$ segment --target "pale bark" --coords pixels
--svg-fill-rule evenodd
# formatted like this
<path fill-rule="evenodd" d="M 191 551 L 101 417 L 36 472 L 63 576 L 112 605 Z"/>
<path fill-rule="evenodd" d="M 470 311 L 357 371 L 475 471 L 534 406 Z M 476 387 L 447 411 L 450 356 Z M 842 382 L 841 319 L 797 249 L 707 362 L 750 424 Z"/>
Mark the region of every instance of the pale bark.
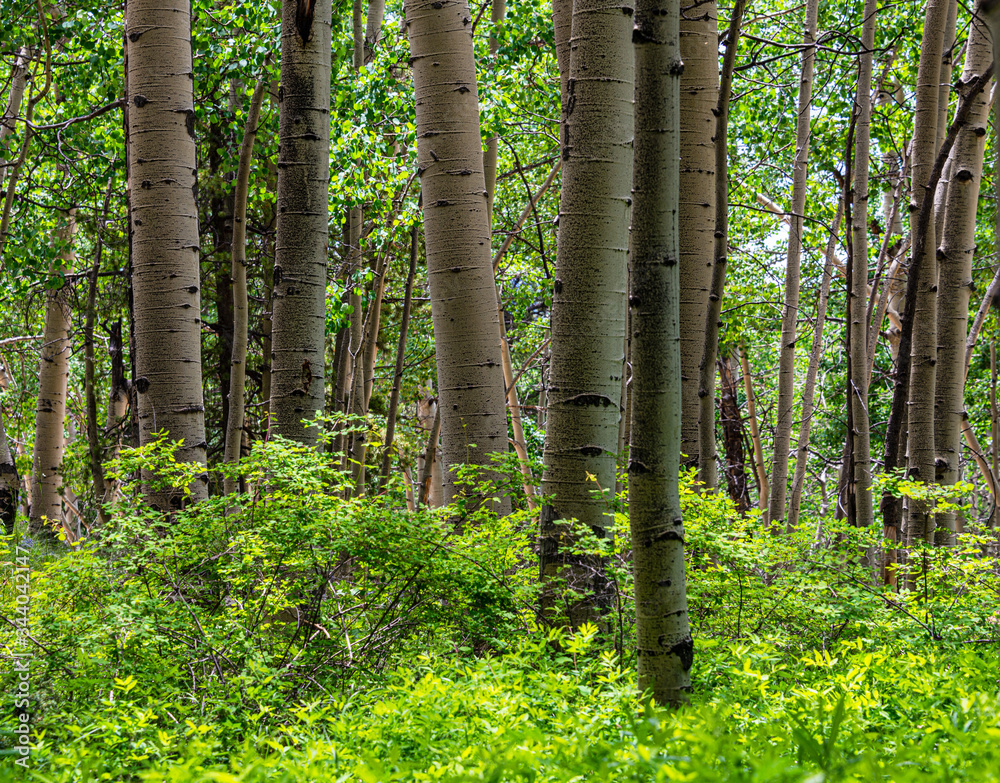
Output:
<path fill-rule="evenodd" d="M 564 126 L 568 95 L 568 85 L 570 76 L 571 32 L 572 28 L 573 0 L 552 0 L 552 12 L 555 48 L 560 79 L 560 109 L 561 121 Z"/>
<path fill-rule="evenodd" d="M 231 270 L 233 309 L 233 340 L 230 366 L 229 413 L 226 424 L 224 462 L 235 465 L 240 459 L 245 419 L 245 387 L 249 318 L 247 284 L 246 239 L 246 218 L 250 171 L 261 106 L 268 81 L 266 75 L 262 75 L 257 82 L 248 107 L 235 182 L 231 259 Z M 239 490 L 239 482 L 235 477 L 227 475 L 224 479 L 225 494 L 233 494 Z"/>
<path fill-rule="evenodd" d="M 747 413 L 753 451 L 755 471 L 759 487 L 758 507 L 762 512 L 767 508 L 769 493 L 769 489 L 756 412 L 756 405 L 748 359 L 746 349 L 741 346 L 739 352 L 743 381 L 747 402 Z"/>
<path fill-rule="evenodd" d="M 498 136 L 492 136 L 488 139 L 484 154 L 484 171 L 488 201 L 488 213 L 490 217 L 490 224 L 492 229 L 498 159 Z M 506 12 L 506 0 L 491 0 L 491 20 L 494 25 L 498 25 L 503 22 Z M 499 48 L 499 40 L 491 33 L 489 47 L 491 57 L 495 56 Z"/>
<path fill-rule="evenodd" d="M 975 228 L 983 166 L 989 109 L 988 94 L 983 89 L 974 100 L 966 125 L 959 133 L 950 157 L 952 174 L 947 194 L 944 230 L 940 241 L 938 291 L 938 350 L 935 368 L 936 413 L 934 423 L 935 449 L 938 479 L 943 486 L 953 486 L 958 479 L 963 425 L 965 372 L 964 349 L 966 345 L 969 314 L 969 303 L 973 286 L 972 265 L 975 248 Z M 992 60 L 992 45 L 986 24 L 973 18 L 966 53 L 964 69 L 958 87 L 960 93 L 989 67 Z M 936 516 L 939 528 L 936 539 L 939 544 L 953 544 L 956 530 L 956 513 L 946 512 Z"/>
<path fill-rule="evenodd" d="M 31 504 L 30 525 L 33 530 L 51 534 L 51 525 L 63 525 L 63 456 L 65 445 L 65 410 L 69 369 L 69 359 L 72 347 L 69 337 L 72 315 L 69 302 L 70 288 L 62 277 L 72 272 L 74 259 L 73 243 L 76 230 L 74 213 L 72 209 L 56 233 L 56 239 L 62 245 L 57 258 L 50 268 L 50 276 L 55 284 L 49 291 L 46 300 L 45 321 L 39 370 L 39 389 L 36 407 L 34 452 L 32 461 L 33 487 Z"/>
<path fill-rule="evenodd" d="M 789 502 L 786 530 L 791 533 L 797 528 L 808 460 L 808 450 L 812 419 L 815 414 L 814 399 L 817 375 L 823 347 L 823 333 L 833 273 L 839 230 L 843 215 L 843 199 L 838 204 L 825 255 L 825 262 L 818 299 L 806 377 L 803 386 L 801 403 L 802 413 L 796 450 L 796 461 Z"/>
<path fill-rule="evenodd" d="M 811 111 L 816 31 L 818 12 L 818 0 L 807 0 L 804 24 L 802 59 L 797 107 L 796 148 L 792 174 L 792 193 L 779 356 L 778 387 L 768 510 L 768 523 L 775 532 L 785 528 L 789 453 L 794 413 L 795 346 L 797 333 L 803 224 L 808 181 L 807 171 L 811 125 Z"/>
<path fill-rule="evenodd" d="M 506 410 L 490 249 L 490 230 L 479 120 L 479 107 L 470 13 L 465 0 L 445 6 L 435 0 L 411 0 L 405 4 L 416 102 L 418 153 L 423 203 L 425 244 L 436 349 L 446 496 L 449 502 L 456 493 L 454 467 L 465 464 L 490 468 L 492 454 L 504 454 L 507 449 Z M 509 508 L 509 501 L 500 504 L 500 512 Z"/>
<path fill-rule="evenodd" d="M 569 530 L 558 521 L 575 519 L 602 538 L 607 535 L 610 507 L 604 492 L 614 492 L 625 340 L 625 295 L 628 240 L 628 206 L 631 199 L 634 66 L 631 5 L 577 0 L 573 10 L 573 42 L 563 147 L 563 173 L 551 331 L 547 426 L 544 459 L 543 493 L 553 499 L 541 513 L 540 573 L 547 591 L 542 603 L 551 607 L 553 580 L 563 577 L 582 598 L 570 602 L 567 619 L 572 626 L 594 618 L 609 599 L 601 561 L 593 557 L 571 555 Z"/>
<path fill-rule="evenodd" d="M 444 503 L 444 496 L 439 444 L 441 427 L 440 403 L 435 400 L 423 400 L 418 406 L 418 418 L 421 428 L 428 433 L 426 446 L 418 462 L 418 490 L 416 501 L 418 505 L 427 505 L 431 507 L 441 507 Z"/>
<path fill-rule="evenodd" d="M 935 481 L 934 412 L 935 390 L 935 366 L 937 354 L 937 240 L 933 220 L 928 220 L 926 226 L 919 226 L 919 217 L 924 198 L 933 198 L 934 189 L 925 194 L 938 149 L 937 122 L 942 52 L 950 0 L 929 0 L 926 9 L 923 40 L 917 78 L 911 180 L 911 238 L 924 232 L 921 247 L 914 246 L 914 255 L 921 253 L 917 283 L 910 358 L 909 401 L 907 408 L 908 452 L 908 477 L 930 484 Z M 934 522 L 928 503 L 910 499 L 906 537 L 909 544 L 920 539 L 932 542 Z M 914 274 L 912 260 L 910 274 Z"/>
<path fill-rule="evenodd" d="M 680 41 L 683 70 L 681 77 L 679 246 L 681 299 L 680 303 L 682 382 L 682 448 L 686 465 L 699 466 L 699 374 L 705 343 L 704 327 L 715 254 L 716 193 L 715 180 L 716 151 L 715 147 L 716 117 L 719 99 L 719 74 L 717 8 L 715 0 L 681 5 Z"/>
<path fill-rule="evenodd" d="M 282 11 L 277 220 L 272 317 L 270 432 L 314 447 L 318 439 L 317 427 L 304 427 L 302 421 L 325 409 L 325 302 L 327 281 L 330 93 L 331 63 L 331 0 L 283 0 Z"/>
<path fill-rule="evenodd" d="M 996 474 L 991 468 L 982 449 L 973 429 L 967 413 L 963 411 L 961 419 L 961 433 L 979 469 L 987 489 L 992 497 L 994 506 L 999 498 Z"/>
<path fill-rule="evenodd" d="M 27 48 L 21 48 L 11 72 L 7 103 L 0 121 L 0 162 L 6 163 L 11 156 L 5 151 L 5 140 L 7 136 L 14 133 L 21 105 L 29 77 L 28 64 L 31 55 Z M 0 193 L 6 192 L 3 187 L 8 167 L 4 165 L 0 169 Z"/>
<path fill-rule="evenodd" d="M 189 0 L 127 0 L 128 139 L 132 286 L 134 301 L 134 360 L 140 442 L 144 446 L 163 431 L 178 445 L 178 461 L 204 463 L 206 449 L 201 364 L 201 327 L 198 212 L 195 200 L 196 166 Z M 147 501 L 162 509 L 179 506 L 183 493 L 147 489 Z M 193 501 L 207 497 L 207 481 L 203 476 L 189 487 Z"/>
<path fill-rule="evenodd" d="M 852 254 L 850 265 L 848 301 L 850 349 L 850 385 L 849 392 L 852 420 L 854 518 L 852 522 L 859 527 L 869 527 L 874 521 L 872 501 L 872 465 L 870 443 L 868 342 L 868 238 L 869 162 L 871 119 L 871 89 L 877 8 L 875 0 L 865 0 L 859 71 L 855 102 L 856 107 L 852 220 Z"/>
<path fill-rule="evenodd" d="M 970 329 L 965 348 L 965 372 L 967 375 L 974 348 L 986 318 L 992 307 L 1000 307 L 1000 264 L 999 262 L 990 284 L 985 292 Z"/>
<path fill-rule="evenodd" d="M 729 113 L 733 72 L 746 0 L 737 0 L 734 4 L 726 41 L 726 48 L 720 82 L 715 143 L 715 207 L 714 260 L 710 293 L 708 299 L 703 351 L 699 371 L 699 478 L 705 486 L 714 489 L 718 487 L 717 450 L 715 431 L 716 403 L 715 384 L 721 312 L 728 260 L 728 135 Z"/>
<path fill-rule="evenodd" d="M 633 356 L 631 440 L 629 458 L 629 509 L 635 582 L 638 686 L 659 704 L 677 705 L 686 701 L 691 686 L 690 673 L 694 650 L 687 613 L 685 570 L 685 535 L 679 495 L 681 392 L 678 243 L 680 85 L 679 0 L 638 0 L 635 17 L 635 157 L 632 220 L 633 238 L 630 274 L 631 347 Z"/>
<path fill-rule="evenodd" d="M 936 136 L 935 148 L 940 149 L 948 128 L 948 112 L 952 86 L 951 82 L 956 42 L 957 12 L 957 0 L 947 0 L 948 7 L 943 40 L 937 111 Z M 951 179 L 952 161 L 950 157 L 935 191 L 935 235 L 939 241 L 943 234 L 946 211 L 949 185 Z"/>
<path fill-rule="evenodd" d="M 369 0 L 365 31 L 364 46 L 364 63 L 368 64 L 374 59 L 376 51 L 383 37 L 382 29 L 385 7 L 385 0 Z"/>

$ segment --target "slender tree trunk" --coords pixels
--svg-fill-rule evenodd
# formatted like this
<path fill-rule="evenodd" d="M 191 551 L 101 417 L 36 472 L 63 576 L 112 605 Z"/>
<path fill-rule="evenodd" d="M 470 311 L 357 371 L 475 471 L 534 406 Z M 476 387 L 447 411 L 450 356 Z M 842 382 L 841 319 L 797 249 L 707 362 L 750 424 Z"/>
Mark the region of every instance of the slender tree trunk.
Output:
<path fill-rule="evenodd" d="M 911 237 L 916 237 L 921 228 L 925 233 L 921 247 L 914 246 L 914 254 L 921 252 L 915 304 L 910 361 L 909 403 L 907 407 L 909 451 L 908 477 L 930 484 L 935 482 L 934 412 L 935 390 L 935 367 L 937 352 L 937 242 L 933 220 L 928 220 L 925 228 L 919 225 L 920 208 L 925 198 L 933 198 L 934 190 L 925 191 L 939 146 L 937 132 L 938 106 L 942 52 L 950 0 L 928 0 L 917 80 L 911 177 Z M 908 544 L 922 539 L 929 543 L 933 540 L 934 518 L 928 503 L 910 499 L 907 529 Z M 910 275 L 914 274 L 912 261 Z"/>
<path fill-rule="evenodd" d="M 1000 310 L 1000 265 L 998 263 L 994 276 L 983 297 L 969 332 L 965 347 L 965 374 L 967 375 L 971 360 L 973 351 L 986 318 L 993 306 Z"/>
<path fill-rule="evenodd" d="M 94 264 L 90 275 L 84 335 L 86 426 L 90 461 L 92 486 L 97 507 L 98 521 L 103 525 L 107 520 L 102 504 L 106 494 L 106 488 L 102 460 L 103 456 L 97 412 L 97 396 L 95 370 L 94 341 L 94 332 L 96 317 L 98 284 L 103 250 L 102 232 L 106 225 L 113 183 L 113 178 L 109 178 L 101 213 L 95 223 L 95 253 Z"/>
<path fill-rule="evenodd" d="M 859 73 L 855 102 L 856 108 L 852 221 L 852 253 L 848 295 L 850 299 L 850 354 L 851 378 L 850 401 L 853 430 L 854 525 L 868 528 L 874 521 L 871 491 L 872 483 L 872 466 L 870 444 L 868 344 L 868 217 L 872 71 L 877 9 L 876 0 L 865 0 Z"/>
<path fill-rule="evenodd" d="M 817 374 L 823 348 L 823 334 L 836 254 L 836 248 L 840 226 L 843 216 L 843 199 L 838 204 L 825 255 L 825 264 L 819 292 L 807 373 L 802 392 L 802 416 L 796 450 L 796 462 L 786 522 L 786 531 L 791 532 L 797 528 L 808 460 L 809 442 L 812 420 L 815 414 L 814 399 Z"/>
<path fill-rule="evenodd" d="M 739 349 L 739 354 L 747 403 L 748 418 L 754 459 L 754 465 L 759 489 L 758 508 L 763 512 L 767 507 L 769 493 L 768 480 L 763 455 L 756 410 L 755 398 L 752 385 L 752 381 L 746 349 L 742 345 Z"/>
<path fill-rule="evenodd" d="M 0 161 L 5 163 L 12 158 L 5 148 L 5 139 L 15 132 L 17 119 L 29 77 L 28 64 L 30 57 L 30 51 L 26 48 L 22 48 L 18 54 L 11 72 L 8 99 L 3 114 L 0 118 Z M 4 184 L 8 167 L 4 166 L 0 170 L 0 193 L 5 193 Z"/>
<path fill-rule="evenodd" d="M 807 0 L 805 15 L 801 72 L 797 106 L 796 149 L 792 177 L 793 183 L 787 254 L 787 260 L 779 358 L 778 392 L 768 513 L 768 522 L 774 532 L 785 530 L 787 481 L 790 444 L 794 413 L 795 345 L 797 338 L 797 323 L 799 304 L 800 272 L 804 215 L 808 182 L 808 163 L 815 45 L 818 10 L 818 0 Z"/>
<path fill-rule="evenodd" d="M 189 0 L 127 0 L 129 192 L 130 196 L 132 288 L 134 301 L 135 373 L 140 443 L 150 443 L 161 431 L 180 444 L 177 453 L 179 461 L 204 463 L 206 449 L 201 364 L 201 325 L 198 213 L 195 198 L 196 166 Z M 147 501 L 163 510 L 181 504 L 182 493 L 147 491 Z M 192 501 L 207 497 L 207 480 L 202 476 L 190 488 Z"/>
<path fill-rule="evenodd" d="M 725 446 L 726 464 L 725 472 L 728 493 L 742 516 L 749 510 L 751 504 L 745 468 L 743 420 L 740 411 L 736 378 L 733 369 L 731 356 L 723 356 L 718 359 L 720 382 L 720 419 L 724 434 L 723 441 Z"/>
<path fill-rule="evenodd" d="M 704 328 L 715 259 L 716 203 L 715 171 L 716 161 L 716 113 L 719 105 L 719 78 L 717 8 L 715 0 L 682 4 L 680 31 L 681 58 L 684 65 L 681 77 L 681 101 L 679 239 L 681 299 L 680 303 L 682 383 L 682 452 L 686 457 L 684 465 L 700 466 L 699 443 L 699 375 L 706 339 Z"/>
<path fill-rule="evenodd" d="M 240 457 L 245 421 L 245 384 L 249 321 L 248 312 L 246 245 L 246 217 L 250 170 L 260 111 L 268 80 L 265 73 L 258 79 L 248 108 L 235 183 L 231 262 L 233 309 L 233 344 L 230 372 L 229 401 L 229 415 L 226 426 L 224 460 L 228 464 L 236 464 Z M 233 494 L 240 488 L 236 477 L 226 475 L 224 482 L 225 494 Z"/>
<path fill-rule="evenodd" d="M 952 87 L 951 83 L 956 43 L 957 11 L 957 0 L 948 0 L 948 9 L 943 40 L 937 109 L 936 138 L 935 149 L 940 149 L 948 128 L 948 112 Z M 935 190 L 935 235 L 939 240 L 943 235 L 947 196 L 951 175 L 951 159 L 948 160 L 941 178 Z"/>
<path fill-rule="evenodd" d="M 635 158 L 632 220 L 633 250 L 630 266 L 631 341 L 634 359 L 631 439 L 629 462 L 629 505 L 633 550 L 639 690 L 649 692 L 658 704 L 677 705 L 687 701 L 694 648 L 687 615 L 684 551 L 684 529 L 679 496 L 681 392 L 678 243 L 680 85 L 679 0 L 638 0 L 635 17 Z"/>
<path fill-rule="evenodd" d="M 726 41 L 726 49 L 720 83 L 715 142 L 715 207 L 714 262 L 708 303 L 703 353 L 699 370 L 699 477 L 706 486 L 713 489 L 718 487 L 717 454 L 715 431 L 715 380 L 722 304 L 728 260 L 728 127 L 733 70 L 746 0 L 735 0 Z"/>
<path fill-rule="evenodd" d="M 282 11 L 277 230 L 272 315 L 270 433 L 315 446 L 318 439 L 317 427 L 304 427 L 302 422 L 325 408 L 325 302 L 327 282 L 330 90 L 331 66 L 331 0 L 283 0 Z"/>
<path fill-rule="evenodd" d="M 964 352 L 967 336 L 970 297 L 973 285 L 972 264 L 975 248 L 975 227 L 983 166 L 989 109 L 988 95 L 984 89 L 975 99 L 966 125 L 960 132 L 951 153 L 951 181 L 948 187 L 943 235 L 940 239 L 938 293 L 938 350 L 935 371 L 936 397 L 934 428 L 936 460 L 941 485 L 952 486 L 958 479 L 963 425 L 965 372 Z M 992 59 L 992 45 L 986 24 L 973 17 L 966 53 L 964 71 L 959 82 L 960 93 L 990 66 Z M 956 529 L 956 514 L 952 510 L 938 515 L 937 544 L 953 545 Z"/>
<path fill-rule="evenodd" d="M 489 468 L 492 455 L 507 451 L 506 413 L 490 248 L 490 230 L 480 131 L 477 88 L 470 13 L 465 0 L 446 6 L 434 0 L 407 0 L 406 9 L 416 101 L 418 152 L 424 213 L 425 241 L 437 360 L 446 497 L 449 501 L 457 493 L 454 468 L 462 463 Z M 501 513 L 509 508 L 509 501 L 499 504 Z"/>
<path fill-rule="evenodd" d="M 45 324 L 39 372 L 39 390 L 36 409 L 36 429 L 32 464 L 33 484 L 30 521 L 32 529 L 50 534 L 49 526 L 63 524 L 63 468 L 65 409 L 71 348 L 69 333 L 72 317 L 69 300 L 70 288 L 62 278 L 71 272 L 75 258 L 73 243 L 76 230 L 74 211 L 71 210 L 64 223 L 56 232 L 56 239 L 61 245 L 57 260 L 50 269 L 50 277 L 59 284 L 50 289 L 46 301 Z"/>
<path fill-rule="evenodd" d="M 385 0 L 369 0 L 364 42 L 364 63 L 368 64 L 374 59 L 376 50 L 383 39 L 382 26 L 385 8 Z"/>
<path fill-rule="evenodd" d="M 609 600 L 602 564 L 597 558 L 569 554 L 572 540 L 561 520 L 575 519 L 603 539 L 609 523 L 609 499 L 602 494 L 615 488 L 625 323 L 625 297 L 628 232 L 627 220 L 632 171 L 634 57 L 632 50 L 632 5 L 604 4 L 591 0 L 576 0 L 573 11 L 573 41 L 563 149 L 563 179 L 552 317 L 547 426 L 544 459 L 543 493 L 553 498 L 541 513 L 540 574 L 546 589 L 543 606 L 553 606 L 553 580 L 564 577 L 570 587 L 584 597 L 569 607 L 568 620 L 573 627 L 596 617 Z"/>
<path fill-rule="evenodd" d="M 4 533 L 9 536 L 14 532 L 18 503 L 18 493 L 20 482 L 14 458 L 9 448 L 2 411 L 0 411 L 0 521 L 3 525 Z"/>
<path fill-rule="evenodd" d="M 419 250 L 419 224 L 415 221 L 411 228 L 411 241 L 409 267 L 405 289 L 404 302 L 401 316 L 400 335 L 397 350 L 393 381 L 387 416 L 385 443 L 381 466 L 380 490 L 384 488 L 389 476 L 392 449 L 404 367 L 405 352 L 411 309 L 413 287 L 416 274 L 416 268 Z"/>
<path fill-rule="evenodd" d="M 573 14 L 573 0 L 552 0 L 552 13 L 557 64 L 560 76 L 560 107 L 561 123 L 565 123 L 566 113 L 569 96 L 570 60 L 571 50 L 570 46 Z"/>
<path fill-rule="evenodd" d="M 117 457 L 122 439 L 123 428 L 129 423 L 127 419 L 130 390 L 124 366 L 122 325 L 120 320 L 110 325 L 108 346 L 111 365 L 111 377 L 105 431 L 113 437 L 109 455 L 110 460 Z"/>
<path fill-rule="evenodd" d="M 428 410 L 420 417 L 421 425 L 428 433 L 428 441 L 419 467 L 417 505 L 427 505 L 431 507 L 440 507 L 443 503 L 443 485 L 438 455 L 441 426 L 440 404 L 432 401 L 433 411 Z"/>

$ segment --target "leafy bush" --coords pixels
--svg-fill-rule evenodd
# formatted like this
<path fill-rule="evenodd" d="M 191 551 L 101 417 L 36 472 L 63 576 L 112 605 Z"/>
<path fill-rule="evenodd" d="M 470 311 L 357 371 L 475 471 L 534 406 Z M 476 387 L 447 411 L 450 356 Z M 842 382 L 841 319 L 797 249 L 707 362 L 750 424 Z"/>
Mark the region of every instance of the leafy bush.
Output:
<path fill-rule="evenodd" d="M 461 507 L 409 513 L 395 486 L 379 498 L 345 498 L 346 478 L 324 457 L 281 440 L 261 446 L 240 465 L 248 492 L 237 497 L 215 498 L 165 516 L 140 506 L 138 475 L 154 476 L 181 491 L 194 479 L 193 467 L 176 464 L 164 443 L 124 454 L 117 475 L 123 486 L 110 525 L 66 552 L 31 548 L 31 601 L 33 772 L 38 780 L 389 781 L 650 781 L 991 780 L 999 768 L 997 570 L 973 538 L 920 559 L 926 589 L 900 594 L 882 590 L 866 557 L 878 536 L 824 518 L 791 536 L 771 536 L 753 513 L 741 519 L 723 496 L 701 493 L 688 475 L 682 493 L 689 544 L 689 606 L 697 642 L 692 705 L 672 714 L 650 709 L 635 692 L 627 516 L 617 512 L 613 538 L 579 542 L 605 555 L 618 599 L 605 627 L 585 626 L 574 634 L 540 625 L 535 615 L 534 521 L 523 512 L 500 519 L 481 509 L 456 526 Z M 17 601 L 13 579 L 0 584 L 0 613 L 11 618 Z M 13 715 L 0 716 L 0 736 L 12 736 Z M 14 646 L 14 626 L 4 624 L 0 644 Z M 0 686 L 10 694 L 14 675 L 5 671 Z"/>

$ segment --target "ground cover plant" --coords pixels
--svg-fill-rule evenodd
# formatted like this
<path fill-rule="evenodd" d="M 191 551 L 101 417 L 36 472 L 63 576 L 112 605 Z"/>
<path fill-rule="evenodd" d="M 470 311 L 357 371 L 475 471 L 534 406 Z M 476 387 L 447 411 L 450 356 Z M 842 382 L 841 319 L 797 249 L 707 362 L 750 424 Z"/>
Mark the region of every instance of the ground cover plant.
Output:
<path fill-rule="evenodd" d="M 166 518 L 134 504 L 142 468 L 181 488 L 192 475 L 162 444 L 124 455 L 117 473 L 125 481 L 112 528 L 63 552 L 31 546 L 31 633 L 37 780 L 714 780 L 988 780 L 996 772 L 1000 683 L 996 573 L 982 563 L 974 540 L 948 552 L 934 552 L 924 571 L 928 592 L 903 597 L 878 590 L 862 557 L 869 534 L 827 519 L 822 530 L 778 538 L 761 532 L 758 515 L 739 516 L 727 497 L 705 495 L 689 473 L 681 497 L 689 529 L 689 599 L 697 652 L 691 705 L 673 713 L 646 704 L 636 690 L 627 508 L 623 508 L 608 552 L 618 597 L 606 621 L 572 630 L 539 618 L 528 518 L 481 511 L 460 535 L 444 535 L 455 523 L 456 507 L 408 513 L 398 490 L 377 501 L 343 498 L 344 475 L 329 458 L 278 439 L 241 462 L 247 493 L 192 505 Z M 1 613 L 15 617 L 17 590 L 5 581 Z M 0 641 L 13 646 L 16 629 L 6 623 Z M 17 716 L 6 713 L 0 728 L 13 733 Z"/>

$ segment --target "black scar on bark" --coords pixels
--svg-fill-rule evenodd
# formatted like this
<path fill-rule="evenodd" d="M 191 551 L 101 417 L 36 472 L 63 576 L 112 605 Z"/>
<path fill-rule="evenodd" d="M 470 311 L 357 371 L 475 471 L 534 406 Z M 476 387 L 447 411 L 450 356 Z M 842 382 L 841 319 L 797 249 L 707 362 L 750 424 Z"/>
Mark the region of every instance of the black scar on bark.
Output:
<path fill-rule="evenodd" d="M 145 377 L 141 377 L 134 380 L 132 385 L 136 390 L 139 394 L 144 394 L 149 388 L 151 384 L 149 380 Z"/>
<path fill-rule="evenodd" d="M 308 42 L 311 36 L 311 31 L 314 19 L 315 9 L 315 0 L 298 0 L 296 8 L 296 18 L 295 22 L 297 31 L 304 44 Z"/>
<path fill-rule="evenodd" d="M 678 655 L 681 661 L 682 666 L 685 672 L 689 671 L 693 663 L 694 651 L 694 641 L 690 635 L 669 649 L 669 653 Z"/>

